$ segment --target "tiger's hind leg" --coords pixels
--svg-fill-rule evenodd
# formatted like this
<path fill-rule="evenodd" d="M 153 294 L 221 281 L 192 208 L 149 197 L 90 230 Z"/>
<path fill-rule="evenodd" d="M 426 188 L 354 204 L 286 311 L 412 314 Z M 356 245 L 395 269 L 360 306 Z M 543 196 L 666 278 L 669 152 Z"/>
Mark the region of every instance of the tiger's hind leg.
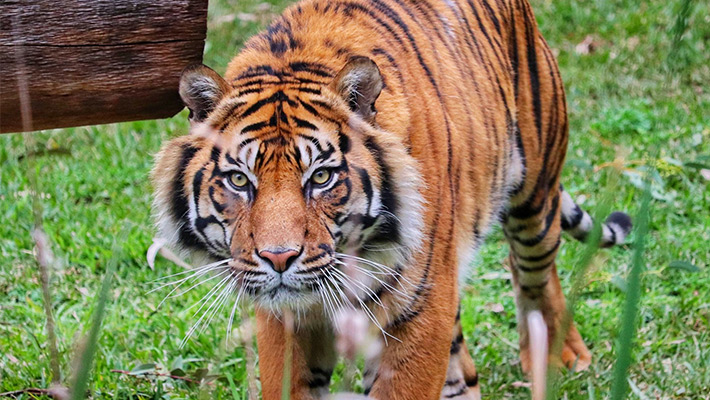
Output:
<path fill-rule="evenodd" d="M 478 377 L 474 362 L 467 348 L 463 335 L 460 320 L 460 306 L 453 329 L 449 362 L 445 384 L 442 390 L 441 399 L 474 400 L 481 400 L 480 386 L 478 382 Z"/>
<path fill-rule="evenodd" d="M 530 348 L 526 315 L 533 310 L 541 310 L 548 329 L 548 341 L 551 349 L 557 335 L 561 334 L 565 335 L 562 351 L 559 357 L 551 354 L 550 363 L 554 365 L 561 363 L 568 367 L 574 367 L 577 371 L 585 369 L 590 365 L 591 355 L 575 326 L 571 322 L 564 332 L 560 332 L 566 306 L 556 269 L 555 258 L 560 244 L 561 224 L 560 190 L 558 185 L 553 185 L 550 189 L 540 194 L 543 208 L 529 208 L 525 204 L 512 208 L 504 222 L 504 231 L 512 249 L 509 258 L 517 306 L 518 324 L 522 368 L 526 372 L 530 371 Z"/>

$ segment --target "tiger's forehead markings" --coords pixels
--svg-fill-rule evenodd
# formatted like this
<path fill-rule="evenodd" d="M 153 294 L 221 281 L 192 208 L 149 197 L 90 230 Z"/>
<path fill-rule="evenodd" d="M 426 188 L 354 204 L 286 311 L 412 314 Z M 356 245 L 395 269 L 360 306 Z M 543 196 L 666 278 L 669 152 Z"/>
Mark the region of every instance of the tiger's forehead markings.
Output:
<path fill-rule="evenodd" d="M 250 67 L 231 80 L 231 86 L 237 90 L 231 92 L 229 103 L 239 105 L 229 110 L 232 115 L 226 115 L 221 131 L 230 137 L 232 159 L 239 162 L 239 168 L 247 167 L 251 170 L 265 164 L 264 158 L 272 159 L 274 150 L 288 162 L 299 165 L 305 170 L 317 163 L 339 163 L 335 145 L 344 155 L 349 149 L 349 140 L 342 130 L 342 123 L 332 115 L 332 105 L 323 97 L 322 88 L 331 82 L 335 74 L 331 68 L 321 64 L 303 61 L 296 61 L 284 66 L 259 65 Z"/>
<path fill-rule="evenodd" d="M 264 80 L 260 83 L 275 83 L 288 84 L 309 83 L 326 84 L 330 82 L 335 75 L 334 71 L 328 66 L 324 64 L 304 61 L 294 61 L 281 68 L 276 68 L 271 65 L 263 65 L 251 66 L 232 80 L 233 86 L 239 87 L 250 83 L 249 79 L 259 78 Z"/>
<path fill-rule="evenodd" d="M 336 147 L 326 133 L 315 130 L 307 132 L 301 132 L 289 135 L 275 134 L 259 137 L 233 137 L 231 145 L 225 147 L 223 170 L 232 170 L 237 169 L 248 174 L 252 180 L 256 180 L 256 172 L 270 166 L 274 160 L 285 159 L 288 164 L 305 172 L 315 167 L 326 165 L 334 166 L 340 165 L 342 156 L 336 151 Z"/>

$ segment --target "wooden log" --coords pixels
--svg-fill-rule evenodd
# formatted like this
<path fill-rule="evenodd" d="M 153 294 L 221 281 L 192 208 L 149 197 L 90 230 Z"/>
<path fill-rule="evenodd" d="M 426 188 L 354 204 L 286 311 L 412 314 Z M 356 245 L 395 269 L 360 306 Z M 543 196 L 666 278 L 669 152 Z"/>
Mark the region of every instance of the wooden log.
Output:
<path fill-rule="evenodd" d="M 180 73 L 185 66 L 201 62 L 206 32 L 207 0 L 3 0 L 0 4 L 0 133 L 22 131 L 18 77 L 23 67 L 32 113 L 32 130 L 168 117 L 183 109 L 177 91 Z"/>

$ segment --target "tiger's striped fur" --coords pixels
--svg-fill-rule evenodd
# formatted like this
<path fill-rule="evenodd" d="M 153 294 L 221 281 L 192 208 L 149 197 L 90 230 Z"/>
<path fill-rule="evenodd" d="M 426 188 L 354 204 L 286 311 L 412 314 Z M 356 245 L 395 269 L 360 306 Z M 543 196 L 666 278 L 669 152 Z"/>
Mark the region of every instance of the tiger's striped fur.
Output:
<path fill-rule="evenodd" d="M 566 152 L 568 128 L 563 86 L 551 51 L 538 31 L 530 5 L 524 0 L 305 0 L 286 10 L 266 31 L 251 39 L 230 63 L 224 79 L 202 65 L 185 70 L 179 92 L 191 112 L 191 134 L 168 142 L 158 156 L 153 175 L 159 234 L 184 249 L 218 259 L 231 258 L 228 271 L 234 290 L 248 294 L 257 304 L 258 342 L 263 398 L 280 399 L 284 348 L 284 326 L 270 314 L 289 307 L 300 315 L 292 371 L 291 399 L 317 398 L 326 391 L 335 362 L 332 321 L 339 307 L 367 308 L 374 323 L 391 338 L 378 356 L 368 360 L 364 378 L 365 391 L 377 399 L 480 398 L 478 376 L 462 336 L 458 312 L 459 278 L 492 224 L 500 220 L 511 247 L 510 261 L 518 308 L 522 367 L 530 368 L 525 313 L 540 309 L 551 337 L 565 335 L 561 363 L 582 368 L 590 363 L 590 355 L 575 327 L 557 332 L 565 305 L 554 263 L 563 227 L 582 240 L 591 228 L 591 220 L 561 188 L 559 178 Z M 607 221 L 602 245 L 621 243 L 631 227 L 627 215 L 617 212 Z M 354 277 L 342 272 L 352 262 L 361 263 Z"/>

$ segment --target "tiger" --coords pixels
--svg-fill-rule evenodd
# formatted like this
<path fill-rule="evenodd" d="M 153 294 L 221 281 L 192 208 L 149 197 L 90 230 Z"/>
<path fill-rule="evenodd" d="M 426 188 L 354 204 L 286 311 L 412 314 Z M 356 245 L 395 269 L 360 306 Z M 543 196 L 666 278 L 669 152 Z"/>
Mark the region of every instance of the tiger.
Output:
<path fill-rule="evenodd" d="M 260 376 L 263 399 L 281 399 L 287 333 L 283 313 L 297 314 L 292 343 L 290 399 L 314 399 L 326 396 L 338 355 L 335 348 L 339 311 L 351 307 L 367 313 L 373 331 L 381 331 L 381 349 L 365 358 L 362 385 L 365 394 L 374 399 L 480 399 L 479 376 L 461 330 L 460 296 L 470 265 L 492 226 L 499 224 L 511 248 L 507 259 L 517 307 L 520 356 L 522 371 L 530 371 L 530 346 L 525 316 L 535 309 L 542 313 L 551 343 L 561 336 L 562 352 L 549 355 L 549 364 L 585 369 L 591 364 L 591 354 L 574 324 L 561 326 L 566 305 L 555 263 L 563 229 L 580 241 L 588 237 L 595 223 L 560 184 L 569 131 L 564 89 L 555 57 L 539 31 L 530 4 L 525 0 L 303 0 L 287 8 L 266 30 L 249 39 L 228 65 L 224 77 L 203 64 L 186 67 L 179 80 L 179 95 L 189 111 L 189 134 L 169 140 L 157 154 L 152 175 L 158 235 L 187 253 L 219 263 L 222 282 L 254 303 Z M 628 214 L 614 211 L 602 224 L 601 247 L 623 243 L 632 226 Z"/>

